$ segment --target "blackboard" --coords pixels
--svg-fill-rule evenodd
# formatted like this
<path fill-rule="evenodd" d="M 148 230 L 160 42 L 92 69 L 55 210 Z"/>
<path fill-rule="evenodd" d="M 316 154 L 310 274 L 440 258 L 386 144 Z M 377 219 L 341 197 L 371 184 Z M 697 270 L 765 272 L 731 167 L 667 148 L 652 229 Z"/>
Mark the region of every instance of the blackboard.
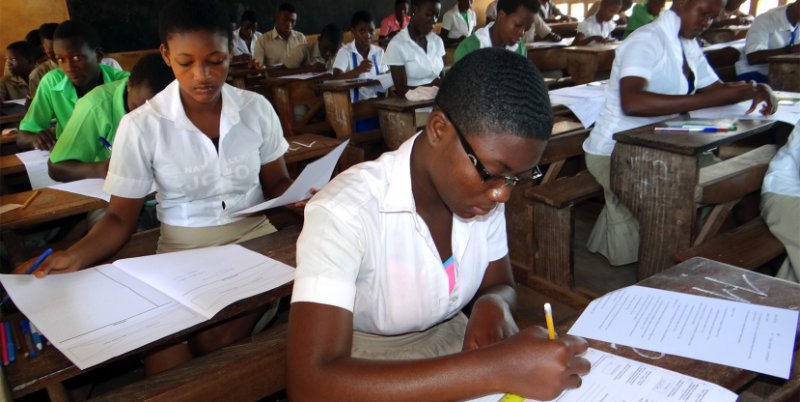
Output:
<path fill-rule="evenodd" d="M 125 1 L 103 0 L 67 0 L 70 18 L 90 23 L 98 32 L 101 38 L 103 48 L 107 53 L 158 48 L 159 43 L 158 36 L 158 13 L 165 0 L 129 0 Z M 377 26 L 383 17 L 393 12 L 394 0 L 299 0 L 288 2 L 293 4 L 298 12 L 298 21 L 295 29 L 307 34 L 317 34 L 327 23 L 334 23 L 348 31 L 351 14 L 357 10 L 367 10 L 375 17 Z M 232 22 L 237 24 L 244 9 L 251 9 L 256 12 L 259 18 L 258 30 L 263 32 L 273 28 L 275 11 L 282 0 L 219 0 L 228 13 Z M 442 5 L 442 14 L 455 5 L 456 0 L 443 0 Z"/>

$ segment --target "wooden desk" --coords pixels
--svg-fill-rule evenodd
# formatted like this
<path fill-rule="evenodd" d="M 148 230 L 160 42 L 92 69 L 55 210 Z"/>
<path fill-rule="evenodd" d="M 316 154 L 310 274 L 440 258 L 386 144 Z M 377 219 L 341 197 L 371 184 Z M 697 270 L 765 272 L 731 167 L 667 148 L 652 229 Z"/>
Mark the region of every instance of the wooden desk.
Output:
<path fill-rule="evenodd" d="M 724 47 L 722 48 L 704 51 L 705 56 L 709 64 L 715 71 L 721 80 L 727 82 L 736 81 L 735 63 L 740 59 L 740 51 L 735 47 Z"/>
<path fill-rule="evenodd" d="M 527 56 L 530 61 L 535 64 L 540 71 L 563 70 L 567 68 L 567 58 L 564 46 L 558 45 L 550 46 L 546 47 L 536 46 L 532 44 L 527 44 Z"/>
<path fill-rule="evenodd" d="M 797 53 L 770 57 L 768 60 L 769 64 L 769 84 L 773 89 L 778 90 L 796 92 L 800 92 L 800 54 Z"/>
<path fill-rule="evenodd" d="M 103 200 L 78 194 L 47 188 L 39 189 L 40 193 L 25 209 L 20 208 L 4 213 L 0 217 L 0 231 L 16 229 L 51 221 L 96 210 L 108 206 L 107 202 Z M 23 192 L 0 196 L 0 205 L 13 203 L 22 204 L 28 199 L 32 191 Z"/>
<path fill-rule="evenodd" d="M 674 265 L 673 255 L 678 251 L 689 248 L 693 244 L 696 219 L 695 191 L 699 181 L 698 157 L 704 152 L 769 130 L 776 123 L 771 121 L 745 121 L 739 121 L 737 131 L 726 133 L 658 133 L 654 131 L 655 124 L 615 134 L 616 145 L 612 155 L 611 168 L 611 188 L 638 220 L 640 232 L 638 279 L 645 279 Z"/>
<path fill-rule="evenodd" d="M 377 99 L 372 99 L 353 103 L 351 99 L 351 90 L 365 86 L 380 85 L 379 81 L 371 79 L 351 79 L 345 80 L 328 81 L 314 87 L 323 92 L 326 119 L 335 132 L 337 139 L 342 140 L 350 139 L 352 145 L 364 152 L 360 155 L 353 154 L 351 161 L 360 161 L 377 156 L 373 144 L 382 143 L 382 134 L 379 129 L 356 133 L 354 125 L 357 120 L 379 116 L 375 103 Z"/>
<path fill-rule="evenodd" d="M 285 137 L 289 137 L 304 133 L 319 133 L 332 131 L 331 125 L 324 121 L 312 124 L 312 120 L 324 106 L 322 95 L 313 88 L 326 79 L 330 79 L 331 74 L 324 74 L 308 79 L 276 78 L 267 78 L 266 82 L 272 93 L 272 102 L 279 116 Z M 306 106 L 307 110 L 299 120 L 295 116 L 295 110 L 297 106 Z"/>
<path fill-rule="evenodd" d="M 738 39 L 745 38 L 749 29 L 749 26 L 731 26 L 729 27 L 710 28 L 703 32 L 701 36 L 705 41 L 712 44 L 728 42 Z"/>
<path fill-rule="evenodd" d="M 578 22 L 571 21 L 573 22 L 567 22 L 549 23 L 548 25 L 551 29 L 553 33 L 555 33 L 563 38 L 575 37 L 577 33 Z"/>
<path fill-rule="evenodd" d="M 390 150 L 395 150 L 406 140 L 412 136 L 417 132 L 419 127 L 423 126 L 426 122 L 416 121 L 416 115 L 415 111 L 420 108 L 430 107 L 434 105 L 434 100 L 416 101 L 410 101 L 404 97 L 388 97 L 390 98 L 380 99 L 374 102 L 375 106 L 378 110 L 380 126 L 384 141 Z"/>
<path fill-rule="evenodd" d="M 0 156 L 0 176 L 6 176 L 21 173 L 25 173 L 26 171 L 25 167 L 21 160 L 17 156 L 12 154 L 13 155 L 8 155 Z"/>
<path fill-rule="evenodd" d="M 8 385 L 14 398 L 21 397 L 76 376 L 82 372 L 57 350 L 53 346 L 45 348 L 36 358 L 19 359 L 11 365 L 4 368 Z M 222 310 L 210 320 L 169 336 L 112 360 L 115 361 L 182 340 L 188 335 L 197 331 L 214 325 L 226 319 L 240 315 L 266 305 L 291 293 L 292 284 L 291 282 L 270 291 L 238 301 Z M 245 247 L 291 266 L 296 266 L 295 258 L 296 240 L 300 231 L 300 227 L 291 227 L 241 244 Z M 95 368 L 103 368 L 102 364 Z"/>
<path fill-rule="evenodd" d="M 743 274 L 757 287 L 770 296 L 764 298 L 745 292 L 736 292 L 736 295 L 755 304 L 798 310 L 800 306 L 800 285 L 714 261 L 697 257 L 684 262 L 638 283 L 637 285 L 707 297 L 715 297 L 692 288 L 697 287 L 720 293 L 727 287 L 702 279 L 707 276 L 716 278 L 725 282 L 746 286 L 742 278 Z M 614 346 L 605 342 L 588 340 L 591 347 L 634 360 L 654 365 L 717 384 L 734 392 L 741 392 L 746 385 L 756 378 L 759 374 L 741 369 L 672 355 L 668 355 L 658 359 L 647 359 L 637 354 L 632 348 L 618 345 Z M 796 341 L 794 354 L 795 368 L 791 382 L 796 385 L 800 379 L 800 375 L 797 371 L 798 350 Z M 560 326 L 564 332 L 571 326 L 574 320 L 569 320 Z"/>
<path fill-rule="evenodd" d="M 595 81 L 597 73 L 610 72 L 615 55 L 615 51 L 619 44 L 604 44 L 606 45 L 586 46 L 572 46 L 564 48 L 566 55 L 567 69 L 575 85 L 584 84 Z"/>

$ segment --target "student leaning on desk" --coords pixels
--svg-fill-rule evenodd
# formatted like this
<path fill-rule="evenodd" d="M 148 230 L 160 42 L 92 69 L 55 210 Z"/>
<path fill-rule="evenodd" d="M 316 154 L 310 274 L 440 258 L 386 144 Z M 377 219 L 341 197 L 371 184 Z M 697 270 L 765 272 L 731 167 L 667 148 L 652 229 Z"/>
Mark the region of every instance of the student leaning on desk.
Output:
<path fill-rule="evenodd" d="M 537 326 L 520 330 L 512 315 L 516 297 L 509 259 L 503 206 L 515 184 L 530 180 L 552 130 L 552 112 L 542 77 L 527 59 L 501 48 L 479 49 L 455 64 L 444 79 L 433 111 L 422 132 L 403 143 L 398 150 L 352 168 L 333 179 L 307 206 L 304 227 L 297 244 L 297 264 L 288 332 L 288 392 L 291 400 L 360 401 L 414 401 L 461 400 L 499 392 L 512 392 L 528 397 L 548 400 L 581 383 L 581 376 L 589 371 L 589 362 L 578 356 L 588 349 L 585 340 L 567 335 L 549 342 L 547 331 Z M 469 319 L 460 311 L 474 299 Z"/>
<path fill-rule="evenodd" d="M 53 273 L 71 272 L 91 266 L 109 257 L 122 247 L 134 230 L 144 200 L 155 184 L 158 218 L 162 222 L 158 253 L 240 242 L 276 231 L 264 216 L 236 217 L 237 212 L 283 193 L 291 185 L 283 157 L 288 145 L 284 138 L 277 115 L 266 99 L 256 93 L 240 90 L 225 83 L 232 51 L 232 36 L 226 13 L 212 0 L 172 0 L 160 12 L 161 54 L 174 73 L 176 80 L 148 102 L 122 118 L 116 137 L 104 190 L 112 196 L 106 213 L 87 235 L 66 250 L 53 253 L 34 273 L 38 278 Z M 259 316 L 250 314 L 196 335 L 192 344 L 196 353 L 205 353 L 230 343 L 249 333 Z M 170 349 L 175 354 L 162 364 L 154 357 L 152 366 L 145 360 L 146 372 L 157 372 L 188 358 L 188 348 L 183 344 Z M 30 265 L 30 260 L 15 271 L 23 274 Z"/>
<path fill-rule="evenodd" d="M 615 146 L 614 133 L 655 122 L 654 118 L 709 107 L 730 104 L 752 99 L 752 106 L 748 112 L 752 112 L 763 102 L 760 112 L 766 115 L 777 111 L 777 100 L 769 86 L 747 82 L 722 83 L 710 66 L 696 40 L 720 11 L 725 0 L 678 0 L 655 21 L 637 30 L 617 48 L 608 85 L 605 94 L 604 108 L 589 137 L 583 144 L 588 170 L 604 188 L 605 206 L 590 236 L 587 247 L 591 251 L 604 255 L 613 266 L 637 262 L 639 241 L 638 223 L 627 207 L 620 202 L 610 187 L 610 159 Z"/>

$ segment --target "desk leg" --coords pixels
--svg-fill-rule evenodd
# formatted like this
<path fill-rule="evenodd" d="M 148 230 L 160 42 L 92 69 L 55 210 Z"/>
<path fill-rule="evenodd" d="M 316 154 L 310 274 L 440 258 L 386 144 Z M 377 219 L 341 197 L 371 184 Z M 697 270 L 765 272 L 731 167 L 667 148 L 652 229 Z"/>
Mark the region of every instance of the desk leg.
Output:
<path fill-rule="evenodd" d="M 284 86 L 272 86 L 273 104 L 279 117 L 284 133 L 284 137 L 290 137 L 295 135 L 294 128 L 294 109 L 291 100 L 291 96 L 288 87 Z"/>
<path fill-rule="evenodd" d="M 333 128 L 338 139 L 343 141 L 352 138 L 353 134 L 353 111 L 350 99 L 349 91 L 324 91 L 323 96 L 326 113 L 326 118 Z"/>
<path fill-rule="evenodd" d="M 396 150 L 404 141 L 413 136 L 416 130 L 414 111 L 406 112 L 399 112 L 380 109 L 379 112 L 380 127 L 383 134 L 384 140 L 389 149 Z"/>
<path fill-rule="evenodd" d="M 697 159 L 693 156 L 681 155 L 627 144 L 617 143 L 612 156 L 611 169 L 611 187 L 623 204 L 629 208 L 639 222 L 640 240 L 638 271 L 638 280 L 642 280 L 675 265 L 674 254 L 691 246 L 693 229 L 695 224 L 695 208 L 694 193 L 698 180 Z"/>
<path fill-rule="evenodd" d="M 590 54 L 583 54 L 567 53 L 567 69 L 575 85 L 585 84 L 593 81 L 598 68 L 598 58 Z"/>
<path fill-rule="evenodd" d="M 70 400 L 69 396 L 63 384 L 61 382 L 49 385 L 46 387 L 49 398 L 51 402 L 69 402 Z"/>
<path fill-rule="evenodd" d="M 769 68 L 769 82 L 771 87 L 776 90 L 796 92 L 800 92 L 800 63 L 770 63 Z"/>

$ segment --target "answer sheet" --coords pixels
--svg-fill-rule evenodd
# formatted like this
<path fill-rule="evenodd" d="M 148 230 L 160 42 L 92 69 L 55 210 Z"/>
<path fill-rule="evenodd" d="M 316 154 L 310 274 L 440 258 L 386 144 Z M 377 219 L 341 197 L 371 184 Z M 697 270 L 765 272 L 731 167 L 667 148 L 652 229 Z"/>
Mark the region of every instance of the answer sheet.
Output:
<path fill-rule="evenodd" d="M 349 142 L 349 139 L 338 146 L 323 157 L 315 161 L 308 164 L 297 178 L 287 190 L 280 196 L 243 210 L 235 214 L 238 216 L 250 214 L 294 203 L 308 199 L 311 195 L 310 190 L 315 189 L 319 190 L 330 181 L 331 176 L 338 160 Z"/>
<path fill-rule="evenodd" d="M 591 372 L 583 377 L 581 387 L 566 391 L 552 401 L 563 402 L 587 402 L 591 401 L 616 402 L 644 401 L 651 402 L 734 402 L 739 397 L 734 393 L 717 385 L 669 370 L 590 348 L 584 357 L 591 362 Z M 497 394 L 483 397 L 469 402 L 497 402 L 505 395 Z M 530 402 L 540 402 L 532 399 L 525 399 Z"/>
<path fill-rule="evenodd" d="M 17 158 L 23 163 L 26 169 L 32 189 L 38 189 L 61 183 L 50 178 L 47 164 L 49 159 L 50 151 L 40 150 L 32 150 L 30 151 L 22 152 L 16 154 Z"/>
<path fill-rule="evenodd" d="M 79 194 L 104 200 L 110 202 L 111 195 L 103 191 L 104 179 L 92 178 L 94 179 L 85 179 L 64 183 L 55 182 L 58 184 L 48 186 L 51 188 L 72 193 Z"/>
<path fill-rule="evenodd" d="M 593 301 L 569 330 L 569 334 L 632 347 L 671 354 L 744 369 L 789 379 L 799 312 L 791 310 L 699 296 L 639 286 L 631 286 L 611 293 Z M 718 285 L 711 277 L 709 285 Z M 732 284 L 743 290 L 745 285 Z"/>
<path fill-rule="evenodd" d="M 703 119 L 708 118 L 720 119 L 721 118 L 728 118 L 746 120 L 775 120 L 794 125 L 800 121 L 800 93 L 787 92 L 783 91 L 775 91 L 775 95 L 779 98 L 778 110 L 775 114 L 767 116 L 760 114 L 761 104 L 751 114 L 744 114 L 751 107 L 752 101 L 745 101 L 729 105 L 701 109 L 689 112 L 691 117 Z"/>

